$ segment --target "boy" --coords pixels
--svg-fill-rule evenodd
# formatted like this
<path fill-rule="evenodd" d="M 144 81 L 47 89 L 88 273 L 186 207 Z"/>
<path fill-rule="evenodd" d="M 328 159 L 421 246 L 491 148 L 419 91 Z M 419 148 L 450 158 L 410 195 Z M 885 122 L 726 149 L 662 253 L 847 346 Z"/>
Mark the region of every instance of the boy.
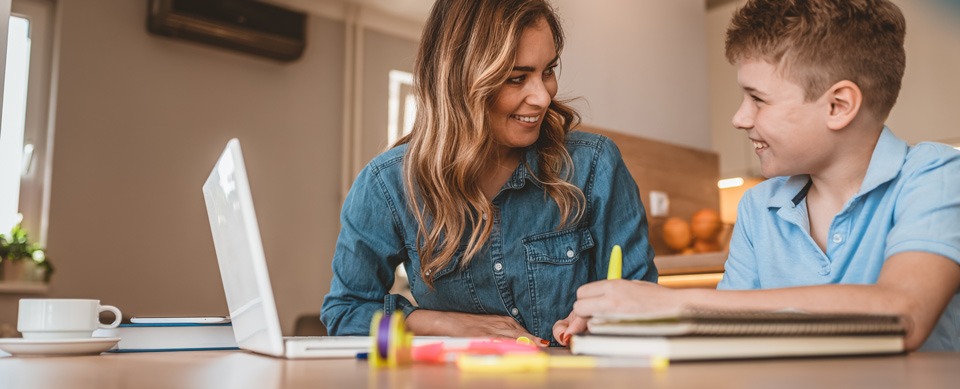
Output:
<path fill-rule="evenodd" d="M 669 290 L 652 283 L 632 281 L 604 281 L 581 286 L 572 316 L 555 324 L 554 335 L 564 344 L 572 333 L 585 329 L 585 319 L 599 312 L 666 312 L 690 305 L 728 309 L 770 309 L 793 308 L 814 312 L 897 313 L 905 318 L 907 350 L 960 350 L 960 153 L 943 144 L 923 143 L 910 147 L 883 125 L 897 97 L 905 63 L 903 44 L 905 24 L 901 11 L 887 0 L 751 0 L 736 13 L 727 32 L 726 53 L 729 61 L 738 66 L 738 79 L 745 97 L 732 122 L 754 142 L 764 176 L 774 177 L 749 190 L 741 201 L 724 277 L 716 290 Z"/>

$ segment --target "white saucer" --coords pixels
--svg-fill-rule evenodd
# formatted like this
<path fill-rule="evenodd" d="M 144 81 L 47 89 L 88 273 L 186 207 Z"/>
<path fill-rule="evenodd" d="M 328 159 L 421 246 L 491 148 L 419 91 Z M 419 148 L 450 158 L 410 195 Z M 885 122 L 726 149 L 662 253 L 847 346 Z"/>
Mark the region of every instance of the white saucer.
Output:
<path fill-rule="evenodd" d="M 7 352 L 16 357 L 27 356 L 53 356 L 76 355 L 85 355 L 98 354 L 107 350 L 114 346 L 121 338 L 90 338 L 68 339 L 34 339 L 12 338 L 0 338 L 0 349 Z"/>

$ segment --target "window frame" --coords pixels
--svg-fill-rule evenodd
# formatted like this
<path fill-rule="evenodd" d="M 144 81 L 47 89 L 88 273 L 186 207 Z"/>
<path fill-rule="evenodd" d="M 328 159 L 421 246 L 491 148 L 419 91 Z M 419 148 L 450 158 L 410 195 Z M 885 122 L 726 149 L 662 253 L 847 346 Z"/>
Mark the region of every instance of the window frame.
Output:
<path fill-rule="evenodd" d="M 32 143 L 33 149 L 29 170 L 21 174 L 18 209 L 23 216 L 21 225 L 42 248 L 46 246 L 49 215 L 50 188 L 54 133 L 55 91 L 56 87 L 54 73 L 56 10 L 53 0 L 12 0 L 9 16 L 4 19 L 4 24 L 8 24 L 10 15 L 27 19 L 30 24 L 29 30 L 31 45 L 24 127 L 24 146 Z M 7 27 L 4 27 L 2 36 L 5 53 Z M 4 55 L 3 62 L 4 68 L 6 60 Z"/>

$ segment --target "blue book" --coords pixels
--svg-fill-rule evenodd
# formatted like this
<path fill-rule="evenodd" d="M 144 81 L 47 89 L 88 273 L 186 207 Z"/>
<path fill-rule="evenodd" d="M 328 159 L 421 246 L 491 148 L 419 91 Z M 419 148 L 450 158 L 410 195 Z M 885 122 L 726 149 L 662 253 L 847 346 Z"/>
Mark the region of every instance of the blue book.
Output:
<path fill-rule="evenodd" d="M 107 352 L 148 352 L 171 351 L 220 350 L 227 350 L 238 349 L 231 323 L 217 323 L 213 324 L 193 323 L 151 323 L 149 324 L 122 324 L 112 329 L 99 329 L 94 332 L 93 337 L 101 337 L 120 338 L 119 343 Z"/>

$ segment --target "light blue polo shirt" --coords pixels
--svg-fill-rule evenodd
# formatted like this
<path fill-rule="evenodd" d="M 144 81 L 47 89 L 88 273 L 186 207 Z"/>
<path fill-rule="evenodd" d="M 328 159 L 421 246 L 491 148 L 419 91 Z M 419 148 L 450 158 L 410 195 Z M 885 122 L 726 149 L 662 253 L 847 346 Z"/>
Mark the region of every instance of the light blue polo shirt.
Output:
<path fill-rule="evenodd" d="M 874 284 L 886 259 L 900 252 L 921 251 L 939 254 L 960 264 L 960 152 L 946 145 L 926 142 L 910 147 L 885 127 L 876 146 L 859 192 L 845 204 L 830 224 L 826 253 L 820 249 L 810 235 L 809 221 L 805 199 L 810 181 L 807 175 L 772 178 L 747 191 L 740 202 L 724 276 L 717 289 L 733 290 L 777 288 L 825 284 Z M 922 350 L 943 350 L 960 351 L 960 290 L 957 290 Z"/>

